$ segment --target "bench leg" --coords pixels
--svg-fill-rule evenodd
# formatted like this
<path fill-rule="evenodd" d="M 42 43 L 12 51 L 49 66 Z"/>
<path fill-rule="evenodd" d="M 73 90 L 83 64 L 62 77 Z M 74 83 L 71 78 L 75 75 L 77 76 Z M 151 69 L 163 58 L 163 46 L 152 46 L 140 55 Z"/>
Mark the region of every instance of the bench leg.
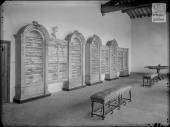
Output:
<path fill-rule="evenodd" d="M 133 101 L 131 99 L 131 90 L 129 90 L 129 102 Z"/>
<path fill-rule="evenodd" d="M 103 102 L 103 109 L 102 120 L 104 120 L 105 116 L 105 111 L 104 107 L 105 109 L 105 104 Z"/>
<path fill-rule="evenodd" d="M 92 100 L 91 105 L 92 109 L 91 113 L 91 117 L 93 117 L 93 110 L 94 102 Z"/>
<path fill-rule="evenodd" d="M 111 103 L 109 100 L 108 106 L 109 110 L 111 106 L 110 102 Z M 113 114 L 113 110 L 111 110 L 111 114 Z"/>
<path fill-rule="evenodd" d="M 123 101 L 122 92 L 120 95 L 120 101 L 122 104 Z"/>
<path fill-rule="evenodd" d="M 152 79 L 149 79 L 149 84 L 151 87 L 152 83 Z"/>
<path fill-rule="evenodd" d="M 121 101 L 120 103 L 121 99 L 120 101 L 120 95 L 118 95 L 118 110 L 120 110 L 120 109 Z"/>
<path fill-rule="evenodd" d="M 157 82 L 158 82 L 158 80 L 156 76 L 154 79 L 154 83 Z"/>
<path fill-rule="evenodd" d="M 154 82 L 154 77 L 152 80 L 152 85 L 154 85 L 155 81 Z"/>
<path fill-rule="evenodd" d="M 153 79 L 153 86 L 155 83 L 155 81 L 153 77 L 152 81 Z"/>
<path fill-rule="evenodd" d="M 124 107 L 126 105 L 126 101 L 123 100 L 123 96 L 121 92 L 120 97 L 120 105 L 123 104 L 124 104 Z"/>
<path fill-rule="evenodd" d="M 122 98 L 123 98 L 121 93 L 120 96 L 120 102 L 122 102 Z"/>
<path fill-rule="evenodd" d="M 154 78 L 152 80 L 154 86 L 155 81 L 154 83 Z"/>
<path fill-rule="evenodd" d="M 143 87 L 147 85 L 147 86 L 151 84 L 150 79 L 148 78 L 143 78 Z"/>

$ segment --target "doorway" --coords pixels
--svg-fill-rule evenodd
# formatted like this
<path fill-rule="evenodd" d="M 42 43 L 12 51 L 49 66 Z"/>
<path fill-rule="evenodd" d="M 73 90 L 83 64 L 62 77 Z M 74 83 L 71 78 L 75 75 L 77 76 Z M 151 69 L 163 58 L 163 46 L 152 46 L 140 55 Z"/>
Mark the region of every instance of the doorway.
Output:
<path fill-rule="evenodd" d="M 10 100 L 10 44 L 11 46 L 10 41 L 8 41 L 0 40 L 0 59 L 1 63 L 0 72 L 1 77 L 0 75 L 1 92 L 1 96 L 0 99 L 2 103 L 8 103 Z"/>

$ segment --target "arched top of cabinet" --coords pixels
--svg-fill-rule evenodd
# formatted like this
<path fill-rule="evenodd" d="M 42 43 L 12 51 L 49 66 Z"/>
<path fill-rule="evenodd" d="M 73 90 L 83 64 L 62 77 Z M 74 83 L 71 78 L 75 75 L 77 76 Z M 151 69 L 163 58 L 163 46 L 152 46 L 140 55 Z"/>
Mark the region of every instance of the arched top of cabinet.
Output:
<path fill-rule="evenodd" d="M 88 44 L 94 44 L 102 46 L 100 45 L 102 45 L 102 41 L 99 36 L 98 36 L 94 34 L 93 36 L 88 38 L 87 43 Z"/>
<path fill-rule="evenodd" d="M 118 47 L 118 44 L 116 40 L 115 39 L 108 41 L 106 44 L 107 46 Z"/>
<path fill-rule="evenodd" d="M 68 43 L 69 43 L 73 41 L 75 39 L 81 40 L 79 41 L 83 44 L 85 44 L 85 39 L 82 33 L 81 33 L 76 30 L 72 33 L 68 34 L 65 38 L 66 41 L 67 39 Z"/>
<path fill-rule="evenodd" d="M 30 24 L 28 24 L 24 26 L 19 29 L 16 35 L 13 36 L 16 38 L 21 36 L 21 35 L 25 36 L 28 32 L 34 31 L 38 31 L 38 32 L 42 33 L 45 40 L 49 40 L 50 37 L 48 32 L 46 28 L 42 25 L 40 24 L 36 21 L 32 21 L 32 23 Z"/>

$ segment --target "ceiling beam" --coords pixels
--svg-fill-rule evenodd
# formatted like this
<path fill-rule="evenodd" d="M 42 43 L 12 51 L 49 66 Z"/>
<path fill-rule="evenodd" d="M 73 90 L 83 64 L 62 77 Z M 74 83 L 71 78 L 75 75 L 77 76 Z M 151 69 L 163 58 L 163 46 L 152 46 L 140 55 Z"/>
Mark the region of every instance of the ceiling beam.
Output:
<path fill-rule="evenodd" d="M 142 18 L 142 14 L 137 7 L 135 10 L 137 12 L 138 16 L 138 17 Z"/>
<path fill-rule="evenodd" d="M 139 18 L 138 11 L 137 13 L 136 9 L 133 9 L 132 11 L 135 15 L 135 17 Z"/>
<path fill-rule="evenodd" d="M 104 4 L 101 4 L 101 11 L 102 15 L 104 13 L 112 12 L 121 10 L 120 9 L 120 5 L 118 4 L 121 4 L 117 2 L 113 2 L 113 0 L 110 0 L 110 1 Z"/>
<path fill-rule="evenodd" d="M 132 10 L 129 11 L 133 14 L 134 18 L 137 18 L 136 13 Z"/>
<path fill-rule="evenodd" d="M 133 16 L 131 12 L 129 11 L 126 13 L 131 17 L 129 18 L 133 18 Z"/>
<path fill-rule="evenodd" d="M 110 0 L 110 1 L 106 3 L 101 5 L 101 12 L 102 14 L 116 11 L 125 10 L 131 9 L 133 8 L 137 8 L 143 6 L 149 6 L 147 5 L 151 6 L 153 2 L 154 3 L 168 3 L 168 0 L 136 0 L 131 2 L 127 2 L 129 3 L 124 4 L 121 2 L 120 1 L 122 0 Z"/>
<path fill-rule="evenodd" d="M 140 14 L 141 18 L 144 17 L 145 14 L 142 12 L 142 8 L 138 8 L 138 10 Z"/>
<path fill-rule="evenodd" d="M 130 10 L 126 12 L 131 18 L 135 18 L 135 16 L 132 12 L 132 10 Z"/>
<path fill-rule="evenodd" d="M 129 10 L 139 8 L 148 7 L 152 7 L 152 4 L 150 3 L 148 4 L 144 4 L 133 7 L 129 7 L 128 9 L 122 9 L 122 13 L 124 13 Z"/>
<path fill-rule="evenodd" d="M 142 12 L 144 17 L 147 16 L 147 13 L 144 8 L 141 8 L 141 12 Z"/>

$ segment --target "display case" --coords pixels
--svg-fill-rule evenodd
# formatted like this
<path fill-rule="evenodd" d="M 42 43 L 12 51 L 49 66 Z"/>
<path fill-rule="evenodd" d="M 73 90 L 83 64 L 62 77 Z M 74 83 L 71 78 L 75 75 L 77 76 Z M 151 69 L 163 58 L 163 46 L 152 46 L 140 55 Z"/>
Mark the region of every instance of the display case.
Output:
<path fill-rule="evenodd" d="M 124 71 L 123 70 L 123 48 L 120 48 L 119 46 L 118 51 L 118 56 L 119 70 L 119 75 L 120 77 L 120 72 Z"/>
<path fill-rule="evenodd" d="M 129 66 L 128 61 L 129 63 L 128 59 L 128 55 L 129 53 L 128 52 L 128 48 L 119 48 L 119 65 L 120 75 L 118 76 L 129 76 Z"/>
<path fill-rule="evenodd" d="M 67 56 L 68 58 L 67 47 L 67 41 L 63 40 L 61 40 L 54 38 L 50 38 L 48 44 L 48 73 L 47 71 L 48 78 L 47 76 L 48 87 L 50 92 L 55 92 L 62 88 L 63 84 L 68 80 L 68 61 Z"/>
<path fill-rule="evenodd" d="M 83 35 L 77 31 L 74 31 L 74 32 L 66 36 L 66 38 L 65 38 L 68 42 L 68 81 L 64 84 L 63 89 L 64 90 L 71 90 L 77 88 L 79 88 L 85 86 L 85 68 L 85 39 Z"/>
<path fill-rule="evenodd" d="M 107 44 L 106 44 L 108 48 L 108 71 L 105 75 L 105 79 L 107 80 L 116 79 L 118 78 L 119 67 L 118 63 L 119 65 L 118 60 L 118 45 L 116 40 L 114 39 L 112 40 L 107 42 Z"/>
<path fill-rule="evenodd" d="M 16 43 L 15 44 L 16 49 L 14 50 L 16 51 L 15 56 L 16 60 L 15 67 L 16 77 L 15 90 L 15 94 L 14 101 L 19 103 L 25 101 L 36 98 L 43 97 L 49 95 L 48 88 L 46 81 L 46 74 L 47 64 L 46 59 L 47 54 L 46 50 L 47 50 L 46 44 L 47 44 L 49 40 L 49 36 L 48 32 L 45 27 L 39 24 L 35 21 L 33 21 L 32 24 L 29 24 L 21 28 L 15 36 Z"/>
<path fill-rule="evenodd" d="M 101 73 L 101 80 L 103 81 L 105 78 L 105 74 L 108 73 L 108 51 L 109 51 L 107 46 L 102 45 L 100 49 L 100 55 L 101 53 L 100 57 L 101 55 L 100 59 L 101 67 L 100 65 Z"/>
<path fill-rule="evenodd" d="M 85 54 L 86 52 L 85 58 L 86 56 L 85 63 L 85 81 L 87 85 L 91 85 L 93 84 L 100 83 L 101 81 L 101 76 L 100 63 L 101 65 L 100 60 L 100 48 L 102 44 L 102 42 L 100 38 L 96 35 L 93 35 L 93 37 L 90 37 L 87 41 L 85 48 Z"/>

